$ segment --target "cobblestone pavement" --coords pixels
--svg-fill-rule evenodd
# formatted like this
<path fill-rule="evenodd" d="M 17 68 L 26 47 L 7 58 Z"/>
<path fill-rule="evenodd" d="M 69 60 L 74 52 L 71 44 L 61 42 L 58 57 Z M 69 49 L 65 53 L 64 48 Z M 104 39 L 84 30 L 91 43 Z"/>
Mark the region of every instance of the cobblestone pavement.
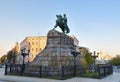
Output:
<path fill-rule="evenodd" d="M 114 70 L 116 71 L 111 75 L 102 79 L 97 79 L 83 78 L 76 78 L 78 77 L 74 78 L 73 78 L 65 80 L 56 80 L 50 79 L 36 78 L 28 77 L 16 76 L 4 75 L 4 68 L 0 68 L 0 82 L 120 82 L 120 74 L 120 70 Z M 117 71 L 119 71 L 119 72 L 115 72 Z"/>

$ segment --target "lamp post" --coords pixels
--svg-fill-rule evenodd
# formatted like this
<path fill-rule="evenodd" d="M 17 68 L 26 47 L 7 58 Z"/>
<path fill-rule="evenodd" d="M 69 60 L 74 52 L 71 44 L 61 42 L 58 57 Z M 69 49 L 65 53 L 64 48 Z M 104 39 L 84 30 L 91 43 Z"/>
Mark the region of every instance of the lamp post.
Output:
<path fill-rule="evenodd" d="M 71 54 L 73 55 L 74 59 L 74 78 L 76 75 L 76 58 L 80 53 L 75 50 L 75 48 L 71 47 L 72 51 L 71 49 Z"/>
<path fill-rule="evenodd" d="M 94 59 L 94 70 L 95 68 L 95 61 L 98 56 L 99 56 L 99 52 L 96 53 L 96 51 L 94 51 L 92 56 Z M 92 53 L 91 52 L 91 54 L 92 54 Z"/>
<path fill-rule="evenodd" d="M 22 70 L 22 74 L 24 72 L 25 66 L 25 57 L 28 55 L 29 58 L 30 49 L 29 51 L 28 49 L 26 54 L 26 48 L 22 48 L 24 49 L 21 49 L 21 54 L 23 57 Z M 28 58 L 28 62 L 29 64 L 29 60 Z"/>

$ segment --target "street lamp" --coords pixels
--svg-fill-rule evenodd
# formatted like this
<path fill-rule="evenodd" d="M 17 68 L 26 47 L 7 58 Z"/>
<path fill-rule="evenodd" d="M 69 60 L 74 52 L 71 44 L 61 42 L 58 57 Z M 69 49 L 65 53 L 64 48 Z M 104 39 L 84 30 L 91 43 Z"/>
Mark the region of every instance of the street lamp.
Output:
<path fill-rule="evenodd" d="M 24 49 L 21 49 L 21 55 L 23 56 L 23 60 L 22 69 L 22 74 L 24 72 L 25 64 L 25 57 L 28 55 L 29 58 L 30 49 L 29 51 L 28 49 L 26 54 L 26 48 L 22 48 Z M 29 60 L 28 58 L 28 62 L 29 64 Z"/>
<path fill-rule="evenodd" d="M 80 53 L 75 50 L 76 49 L 72 47 L 70 48 L 71 50 L 71 54 L 73 55 L 74 59 L 74 78 L 76 75 L 76 58 Z"/>
<path fill-rule="evenodd" d="M 94 59 L 94 69 L 95 67 L 95 61 L 98 56 L 99 56 L 99 52 L 96 53 L 96 51 L 94 51 L 92 56 Z M 92 54 L 92 53 L 91 52 L 91 54 Z"/>
<path fill-rule="evenodd" d="M 26 49 L 27 48 L 23 48 L 22 50 L 21 48 L 21 54 L 23 57 L 23 64 L 25 64 L 25 60 L 24 62 L 26 56 L 28 55 L 28 57 L 29 58 L 30 49 L 29 51 L 28 49 L 26 53 Z M 28 63 L 29 63 L 29 59 L 28 59 Z"/>

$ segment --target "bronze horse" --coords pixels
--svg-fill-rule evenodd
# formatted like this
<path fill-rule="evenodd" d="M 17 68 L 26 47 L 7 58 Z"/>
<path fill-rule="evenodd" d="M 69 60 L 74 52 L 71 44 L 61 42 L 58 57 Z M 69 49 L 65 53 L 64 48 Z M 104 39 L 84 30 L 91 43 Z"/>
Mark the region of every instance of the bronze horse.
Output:
<path fill-rule="evenodd" d="M 69 28 L 68 28 L 66 15 L 64 13 L 64 18 L 60 15 L 56 15 L 57 19 L 56 22 L 56 26 L 55 24 L 54 29 L 58 26 L 61 28 L 62 32 L 67 34 L 68 33 L 70 32 Z"/>

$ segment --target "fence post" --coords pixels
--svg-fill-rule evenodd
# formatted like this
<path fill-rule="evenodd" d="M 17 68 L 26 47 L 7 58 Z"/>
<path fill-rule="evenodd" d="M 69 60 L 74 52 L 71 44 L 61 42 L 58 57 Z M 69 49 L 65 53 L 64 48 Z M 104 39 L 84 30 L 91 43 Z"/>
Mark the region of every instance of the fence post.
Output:
<path fill-rule="evenodd" d="M 108 75 L 110 75 L 110 66 L 106 66 L 108 67 Z"/>
<path fill-rule="evenodd" d="M 103 69 L 104 67 L 104 78 L 106 75 L 106 70 L 104 65 Z"/>
<path fill-rule="evenodd" d="M 22 77 L 23 75 L 24 69 L 24 65 L 21 65 L 20 74 Z"/>
<path fill-rule="evenodd" d="M 10 64 L 10 72 L 12 72 L 12 64 Z"/>
<path fill-rule="evenodd" d="M 17 65 L 17 69 L 16 69 L 18 73 L 18 71 L 19 65 Z"/>
<path fill-rule="evenodd" d="M 110 65 L 110 74 L 112 74 L 112 65 Z"/>
<path fill-rule="evenodd" d="M 111 64 L 111 74 L 113 74 L 113 68 Z"/>
<path fill-rule="evenodd" d="M 5 75 L 7 75 L 7 69 L 8 67 L 6 63 L 5 68 Z"/>
<path fill-rule="evenodd" d="M 100 67 L 98 65 L 98 78 L 100 78 Z"/>
<path fill-rule="evenodd" d="M 42 66 L 40 64 L 39 72 L 39 76 L 41 79 L 42 75 Z"/>
<path fill-rule="evenodd" d="M 61 70 L 62 74 L 61 75 L 63 81 L 64 79 L 64 66 L 62 66 Z"/>
<path fill-rule="evenodd" d="M 110 66 L 108 66 L 108 75 L 110 75 Z"/>

